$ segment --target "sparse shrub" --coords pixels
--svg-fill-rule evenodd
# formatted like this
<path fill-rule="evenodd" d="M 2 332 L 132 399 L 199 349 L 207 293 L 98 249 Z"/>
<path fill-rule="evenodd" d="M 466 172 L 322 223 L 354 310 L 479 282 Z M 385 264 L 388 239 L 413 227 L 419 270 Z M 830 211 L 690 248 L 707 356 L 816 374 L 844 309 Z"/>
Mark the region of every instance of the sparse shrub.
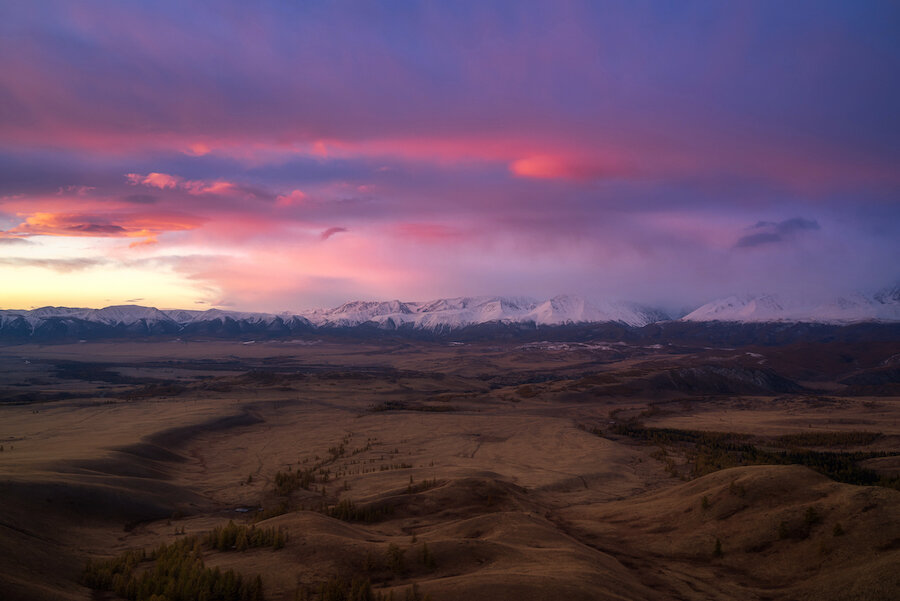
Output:
<path fill-rule="evenodd" d="M 722 547 L 721 542 L 719 538 L 716 538 L 715 545 L 713 553 L 713 556 L 717 558 L 721 558 L 723 555 Z"/>
<path fill-rule="evenodd" d="M 708 496 L 704 495 L 701 500 L 701 507 L 704 511 L 705 510 L 709 509 L 710 505 L 710 500 L 709 502 Z"/>
<path fill-rule="evenodd" d="M 538 393 L 533 386 L 527 384 L 520 387 L 515 392 L 520 396 L 524 398 L 531 398 L 536 397 Z"/>
<path fill-rule="evenodd" d="M 732 480 L 729 485 L 729 493 L 735 496 L 741 497 L 743 498 L 746 494 L 746 488 L 742 485 L 737 485 L 736 481 Z"/>
<path fill-rule="evenodd" d="M 822 521 L 822 517 L 814 507 L 810 506 L 804 513 L 802 521 L 796 520 L 792 523 L 785 521 L 780 522 L 777 529 L 778 534 L 778 538 L 782 540 L 790 538 L 802 540 L 808 538 L 813 527 Z"/>
<path fill-rule="evenodd" d="M 834 537 L 842 536 L 846 533 L 845 532 L 840 522 L 836 523 L 835 523 L 834 527 L 832 532 Z"/>

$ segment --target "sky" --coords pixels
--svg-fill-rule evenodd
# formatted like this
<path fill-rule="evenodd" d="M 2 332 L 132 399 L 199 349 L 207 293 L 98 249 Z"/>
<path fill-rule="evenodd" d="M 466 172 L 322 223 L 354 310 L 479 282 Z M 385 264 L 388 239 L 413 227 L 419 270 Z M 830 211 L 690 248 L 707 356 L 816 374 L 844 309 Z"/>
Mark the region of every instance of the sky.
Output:
<path fill-rule="evenodd" d="M 169 308 L 294 311 L 359 299 L 414 300 L 473 295 L 526 295 L 543 299 L 561 293 L 638 301 L 671 309 L 686 308 L 732 293 L 762 292 L 809 298 L 877 289 L 900 281 L 900 11 L 897 2 L 665 1 L 244 2 L 178 1 L 64 2 L 11 0 L 0 4 L 0 308 L 24 309 L 48 305 L 97 307 L 130 303 Z"/>

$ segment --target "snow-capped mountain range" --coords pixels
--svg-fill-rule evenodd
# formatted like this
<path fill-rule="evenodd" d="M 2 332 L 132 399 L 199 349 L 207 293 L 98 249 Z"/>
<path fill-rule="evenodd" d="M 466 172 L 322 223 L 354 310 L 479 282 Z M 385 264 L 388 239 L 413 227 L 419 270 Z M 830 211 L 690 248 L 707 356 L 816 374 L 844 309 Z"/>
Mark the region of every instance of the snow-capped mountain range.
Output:
<path fill-rule="evenodd" d="M 705 322 L 714 321 L 739 322 L 804 322 L 838 324 L 853 323 L 869 321 L 900 321 L 900 285 L 886 288 L 873 295 L 855 293 L 819 302 L 804 302 L 781 298 L 772 294 L 731 296 L 713 301 L 702 306 L 683 317 L 683 321 Z"/>
<path fill-rule="evenodd" d="M 369 302 L 361 301 L 351 302 L 332 309 L 311 311 L 299 314 L 316 327 L 351 327 L 370 322 L 390 329 L 409 326 L 419 329 L 456 329 L 472 325 L 494 322 L 509 323 L 533 323 L 537 325 L 553 325 L 602 322 L 615 322 L 640 327 L 668 317 L 654 309 L 630 302 L 590 302 L 579 296 L 561 295 L 545 301 L 539 301 L 525 297 L 463 297 L 422 302 Z"/>
<path fill-rule="evenodd" d="M 446 333 L 484 324 L 547 326 L 606 323 L 635 328 L 672 320 L 662 311 L 627 301 L 590 301 L 576 295 L 561 295 L 544 301 L 523 297 L 460 297 L 423 302 L 379 301 L 353 301 L 334 308 L 277 314 L 227 311 L 219 309 L 201 310 L 164 310 L 134 305 L 113 306 L 100 309 L 47 307 L 31 310 L 0 310 L 0 334 L 3 338 L 58 337 L 118 335 L 203 335 L 242 334 L 281 335 L 313 331 L 365 327 L 386 330 L 407 330 Z M 772 295 L 732 296 L 707 303 L 681 318 L 680 322 L 801 322 L 835 324 L 866 322 L 900 322 L 900 286 L 893 286 L 873 295 L 855 294 L 819 303 L 792 303 Z"/>
<path fill-rule="evenodd" d="M 579 323 L 612 322 L 638 327 L 669 318 L 659 311 L 630 302 L 612 302 L 592 303 L 579 296 L 561 295 L 545 301 L 519 297 L 464 297 L 423 302 L 379 301 L 355 301 L 330 309 L 319 309 L 293 314 L 287 313 L 275 314 L 226 311 L 221 309 L 199 310 L 164 310 L 134 305 L 113 306 L 100 309 L 83 309 L 60 307 L 45 307 L 26 311 L 0 310 L 0 327 L 15 322 L 24 322 L 33 328 L 51 320 L 61 322 L 76 320 L 112 326 L 152 326 L 168 325 L 181 327 L 212 322 L 230 322 L 263 325 L 276 324 L 315 328 L 346 328 L 368 324 L 387 329 L 409 328 L 433 330 L 450 330 L 489 322 L 512 323 L 532 323 L 536 325 L 557 325 Z"/>

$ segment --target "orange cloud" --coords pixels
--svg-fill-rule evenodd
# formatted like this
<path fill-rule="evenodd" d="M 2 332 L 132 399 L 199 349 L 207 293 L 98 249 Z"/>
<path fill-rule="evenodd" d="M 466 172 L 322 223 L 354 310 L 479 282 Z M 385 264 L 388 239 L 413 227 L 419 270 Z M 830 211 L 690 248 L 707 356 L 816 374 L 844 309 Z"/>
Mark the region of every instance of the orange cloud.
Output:
<path fill-rule="evenodd" d="M 598 162 L 573 160 L 559 156 L 547 155 L 537 155 L 515 160 L 510 165 L 510 170 L 515 176 L 548 179 L 592 179 L 620 171 L 620 169 L 609 165 L 602 165 Z"/>
<path fill-rule="evenodd" d="M 158 244 L 158 240 L 155 236 L 151 235 L 144 239 L 135 241 L 129 244 L 129 248 L 137 248 L 145 246 L 152 246 Z"/>
<path fill-rule="evenodd" d="M 191 216 L 171 213 L 117 215 L 114 219 L 101 218 L 89 215 L 64 213 L 38 212 L 25 216 L 24 222 L 0 235 L 9 236 L 50 236 L 73 237 L 113 237 L 144 238 L 143 244 L 151 244 L 155 242 L 158 235 L 165 232 L 191 230 L 200 226 L 204 220 Z"/>

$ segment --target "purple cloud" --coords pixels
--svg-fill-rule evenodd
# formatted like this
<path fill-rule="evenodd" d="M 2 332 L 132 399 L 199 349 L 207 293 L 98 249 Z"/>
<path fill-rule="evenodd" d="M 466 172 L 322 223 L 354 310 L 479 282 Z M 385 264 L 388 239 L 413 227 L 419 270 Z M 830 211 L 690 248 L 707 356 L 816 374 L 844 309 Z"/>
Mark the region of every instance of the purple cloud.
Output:
<path fill-rule="evenodd" d="M 743 236 L 735 243 L 735 248 L 748 248 L 784 242 L 792 238 L 799 232 L 821 230 L 817 221 L 796 217 L 779 222 L 759 221 L 750 229 L 759 230 L 754 233 Z"/>
<path fill-rule="evenodd" d="M 325 241 L 336 234 L 349 231 L 345 228 L 341 227 L 330 227 L 322 232 L 320 235 L 321 240 Z"/>

